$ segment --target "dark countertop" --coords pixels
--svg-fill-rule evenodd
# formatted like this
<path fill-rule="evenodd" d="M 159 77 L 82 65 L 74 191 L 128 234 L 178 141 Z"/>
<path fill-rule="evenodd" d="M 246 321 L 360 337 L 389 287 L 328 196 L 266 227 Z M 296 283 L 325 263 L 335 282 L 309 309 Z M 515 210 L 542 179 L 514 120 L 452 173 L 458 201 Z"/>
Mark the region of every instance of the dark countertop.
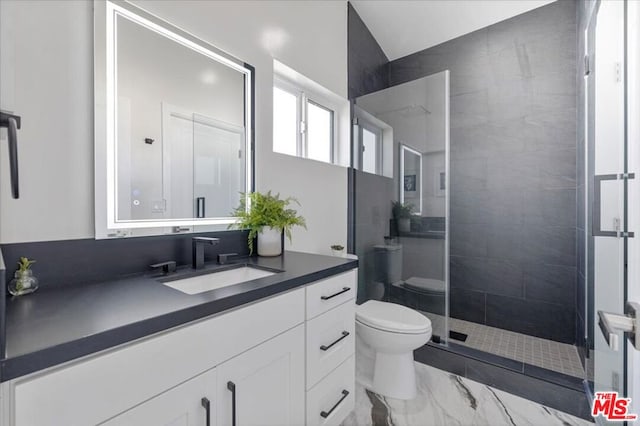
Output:
<path fill-rule="evenodd" d="M 401 237 L 411 238 L 434 239 L 445 239 L 446 233 L 443 231 L 412 231 L 410 232 L 402 232 L 398 235 Z"/>
<path fill-rule="evenodd" d="M 358 260 L 286 251 L 283 256 L 271 258 L 257 257 L 239 260 L 235 263 L 246 263 L 285 271 L 271 276 L 194 295 L 188 295 L 164 285 L 157 280 L 163 276 L 157 274 L 142 274 L 106 282 L 76 286 L 60 287 L 6 300 L 6 357 L 1 362 L 0 381 L 6 381 L 165 330 L 307 284 L 357 267 Z M 194 270 L 181 267 L 174 276 L 193 276 Z M 214 271 L 221 267 L 215 263 L 206 265 L 204 271 Z"/>

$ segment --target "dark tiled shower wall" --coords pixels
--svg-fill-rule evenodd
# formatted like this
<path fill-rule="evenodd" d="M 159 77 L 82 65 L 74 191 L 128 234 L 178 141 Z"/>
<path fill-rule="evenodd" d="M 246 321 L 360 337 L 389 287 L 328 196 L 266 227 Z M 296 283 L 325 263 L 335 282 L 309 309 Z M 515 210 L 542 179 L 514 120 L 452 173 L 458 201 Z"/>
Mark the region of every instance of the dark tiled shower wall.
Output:
<path fill-rule="evenodd" d="M 450 307 L 452 316 L 489 325 L 568 343 L 576 342 L 577 229 L 577 188 L 576 97 L 577 49 L 576 1 L 558 1 L 551 4 L 392 62 L 389 67 L 390 84 L 395 85 L 445 70 L 450 70 L 451 109 L 451 290 Z"/>
<path fill-rule="evenodd" d="M 373 246 L 384 243 L 384 237 L 390 234 L 389 222 L 391 215 L 391 201 L 396 197 L 392 179 L 359 171 L 354 169 L 349 169 L 349 193 L 350 205 L 348 230 L 351 250 L 361 258 L 358 289 L 358 303 L 371 297 L 370 289 L 365 284 L 373 281 L 376 277 L 376 262 Z M 350 3 L 348 7 L 348 87 L 349 99 L 353 100 L 359 96 L 380 90 L 388 87 L 388 67 L 389 61 L 378 43 Z"/>
<path fill-rule="evenodd" d="M 384 237 L 390 234 L 391 202 L 396 191 L 393 179 L 352 169 L 350 169 L 354 179 L 356 212 L 354 229 L 356 237 L 355 242 L 355 252 L 360 260 L 359 268 L 358 303 L 363 302 L 372 296 L 367 284 L 380 279 L 376 275 L 376 260 L 374 245 L 384 244 Z"/>
<path fill-rule="evenodd" d="M 388 69 L 389 60 L 373 36 L 351 4 L 349 2 L 348 6 L 348 93 L 349 99 L 354 99 L 359 96 L 386 88 L 389 82 Z"/>

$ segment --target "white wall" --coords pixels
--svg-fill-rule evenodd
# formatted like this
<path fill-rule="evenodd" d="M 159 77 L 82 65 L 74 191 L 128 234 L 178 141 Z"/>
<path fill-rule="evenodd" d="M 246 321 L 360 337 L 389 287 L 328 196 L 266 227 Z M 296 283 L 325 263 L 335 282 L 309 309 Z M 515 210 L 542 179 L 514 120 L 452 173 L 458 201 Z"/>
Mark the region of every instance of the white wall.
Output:
<path fill-rule="evenodd" d="M 0 242 L 12 242 L 92 237 L 93 233 L 93 139 L 92 3 L 88 2 L 25 1 L 3 1 L 0 6 L 0 108 L 13 111 L 22 116 L 22 128 L 18 133 L 21 198 L 13 201 L 9 191 L 6 137 L 4 132 L 0 143 Z"/>
<path fill-rule="evenodd" d="M 0 180 L 0 241 L 4 243 L 93 237 L 93 135 L 92 2 L 1 0 L 0 6 L 0 107 L 22 115 L 25 123 L 19 134 L 22 199 L 15 201 L 10 199 L 6 175 L 6 148 L 1 147 Z M 331 243 L 346 243 L 347 211 L 347 170 L 337 166 L 272 153 L 272 101 L 273 57 L 342 96 L 347 97 L 347 11 L 345 1 L 292 2 L 288 1 L 166 1 L 139 1 L 135 3 L 256 67 L 256 178 L 258 190 L 270 190 L 298 198 L 302 205 L 300 213 L 306 217 L 309 231 L 295 230 L 291 249 L 327 253 Z"/>

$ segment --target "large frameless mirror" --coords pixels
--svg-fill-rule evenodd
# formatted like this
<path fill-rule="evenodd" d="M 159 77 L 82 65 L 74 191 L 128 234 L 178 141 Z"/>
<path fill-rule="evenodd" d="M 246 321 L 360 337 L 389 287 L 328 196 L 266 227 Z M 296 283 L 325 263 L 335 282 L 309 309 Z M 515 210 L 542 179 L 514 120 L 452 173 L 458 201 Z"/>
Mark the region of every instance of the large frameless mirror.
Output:
<path fill-rule="evenodd" d="M 251 192 L 253 185 L 252 121 L 253 113 L 253 68 L 166 22 L 126 2 L 95 1 L 96 175 L 96 238 L 225 228 L 235 220 L 230 214 L 238 204 L 240 193 Z"/>

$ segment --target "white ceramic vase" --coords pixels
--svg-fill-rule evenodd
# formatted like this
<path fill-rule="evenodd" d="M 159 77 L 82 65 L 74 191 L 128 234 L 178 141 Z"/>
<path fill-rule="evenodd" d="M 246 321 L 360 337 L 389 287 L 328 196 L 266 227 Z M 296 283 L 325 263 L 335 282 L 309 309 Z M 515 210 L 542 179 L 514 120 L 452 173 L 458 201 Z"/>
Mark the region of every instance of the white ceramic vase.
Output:
<path fill-rule="evenodd" d="M 259 256 L 278 256 L 282 254 L 281 230 L 276 228 L 268 227 L 264 227 L 258 234 L 257 242 L 258 246 L 257 251 Z"/>
<path fill-rule="evenodd" d="M 409 233 L 411 227 L 410 222 L 410 218 L 400 218 L 398 221 L 398 228 L 399 232 L 404 233 Z"/>

